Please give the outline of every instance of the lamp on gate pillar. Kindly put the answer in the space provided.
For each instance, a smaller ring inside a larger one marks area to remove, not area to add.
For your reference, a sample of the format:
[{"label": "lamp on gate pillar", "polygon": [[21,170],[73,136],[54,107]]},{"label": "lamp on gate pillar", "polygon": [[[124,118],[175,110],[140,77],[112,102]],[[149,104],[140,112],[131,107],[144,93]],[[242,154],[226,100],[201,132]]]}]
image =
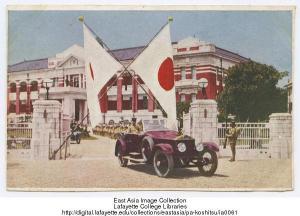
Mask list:
[{"label": "lamp on gate pillar", "polygon": [[[46,100],[50,99],[49,98],[49,95],[50,83],[53,87],[54,80],[52,79],[47,79],[43,81],[42,89],[43,88],[47,89],[46,90]],[[44,85],[45,83],[45,87]]]},{"label": "lamp on gate pillar", "polygon": [[202,96],[203,94],[204,99],[207,99],[206,87],[208,86],[208,80],[206,78],[202,78],[199,80],[199,84],[198,82],[200,89],[201,87]]},{"label": "lamp on gate pillar", "polygon": [[27,98],[26,111],[27,115],[28,113],[29,115],[31,110],[30,95],[31,88],[29,75],[27,72],[27,80],[26,78],[27,82],[27,90],[26,88],[27,94]]}]

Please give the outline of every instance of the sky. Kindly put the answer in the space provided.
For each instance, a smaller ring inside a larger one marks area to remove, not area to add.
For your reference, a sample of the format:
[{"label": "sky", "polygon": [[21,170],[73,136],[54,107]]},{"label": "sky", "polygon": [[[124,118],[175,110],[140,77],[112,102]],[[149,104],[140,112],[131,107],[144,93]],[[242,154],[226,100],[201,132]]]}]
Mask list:
[{"label": "sky", "polygon": [[220,47],[237,53],[243,56],[262,63],[272,65],[280,71],[287,71],[291,74],[292,64],[292,11],[8,11],[8,64],[12,64],[27,60],[51,57],[69,47],[75,44],[83,45],[83,35],[82,26],[78,19],[82,14],[85,18],[85,21],[111,49],[130,47],[144,45],[149,41],[167,20],[168,16],[172,16],[174,20],[171,27],[171,35],[172,41],[177,41],[193,35],[201,40],[212,43]]}]

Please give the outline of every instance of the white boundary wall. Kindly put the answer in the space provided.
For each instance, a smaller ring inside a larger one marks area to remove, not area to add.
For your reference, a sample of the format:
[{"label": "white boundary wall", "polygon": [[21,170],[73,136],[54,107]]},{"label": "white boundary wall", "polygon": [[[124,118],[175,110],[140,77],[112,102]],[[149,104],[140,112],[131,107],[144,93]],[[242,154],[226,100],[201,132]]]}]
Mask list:
[{"label": "white boundary wall", "polygon": [[270,115],[270,119],[269,123],[270,127],[270,154],[271,158],[284,159],[291,158],[292,152],[292,115],[289,113],[274,113]]}]

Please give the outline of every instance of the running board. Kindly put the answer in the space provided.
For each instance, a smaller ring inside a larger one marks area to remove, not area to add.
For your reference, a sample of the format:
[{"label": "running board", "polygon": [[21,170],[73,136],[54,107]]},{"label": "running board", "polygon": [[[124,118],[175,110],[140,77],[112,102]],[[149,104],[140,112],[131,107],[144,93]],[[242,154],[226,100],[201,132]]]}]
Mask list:
[{"label": "running board", "polygon": [[122,157],[125,159],[129,159],[128,160],[140,163],[145,163],[145,160],[143,159],[131,158],[133,157],[127,156]]}]

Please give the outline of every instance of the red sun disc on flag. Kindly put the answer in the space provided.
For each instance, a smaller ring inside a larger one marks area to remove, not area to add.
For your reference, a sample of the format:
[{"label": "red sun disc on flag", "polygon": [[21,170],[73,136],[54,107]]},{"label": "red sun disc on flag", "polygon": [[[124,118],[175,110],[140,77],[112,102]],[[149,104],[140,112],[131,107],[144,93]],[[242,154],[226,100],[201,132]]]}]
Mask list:
[{"label": "red sun disc on flag", "polygon": [[174,77],[173,66],[173,62],[171,58],[169,57],[165,59],[160,66],[158,73],[158,80],[161,87],[167,91],[171,90],[174,86]]},{"label": "red sun disc on flag", "polygon": [[89,63],[90,71],[91,76],[94,81],[94,76],[93,69],[91,63]]}]

